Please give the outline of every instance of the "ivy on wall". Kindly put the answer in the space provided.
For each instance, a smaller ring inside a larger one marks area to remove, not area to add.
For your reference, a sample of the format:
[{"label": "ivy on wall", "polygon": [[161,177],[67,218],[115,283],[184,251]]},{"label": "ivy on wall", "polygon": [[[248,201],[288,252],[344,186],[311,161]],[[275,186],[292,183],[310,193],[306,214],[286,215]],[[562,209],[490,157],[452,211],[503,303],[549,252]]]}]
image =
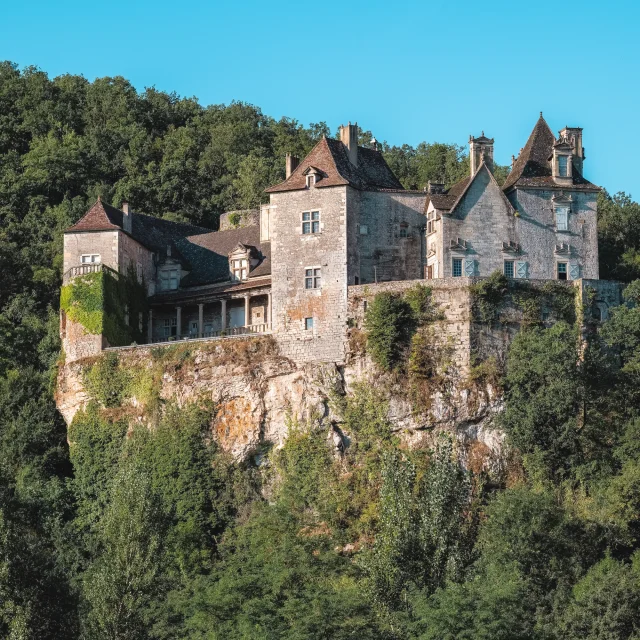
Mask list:
[{"label": "ivy on wall", "polygon": [[[148,309],[146,301],[146,286],[137,280],[131,266],[125,276],[104,268],[100,271],[75,277],[70,283],[61,288],[61,308],[69,319],[83,326],[87,333],[98,335],[102,334],[111,346],[125,346],[135,342],[143,342],[148,318]],[[140,328],[140,314],[142,314],[142,332]]]}]

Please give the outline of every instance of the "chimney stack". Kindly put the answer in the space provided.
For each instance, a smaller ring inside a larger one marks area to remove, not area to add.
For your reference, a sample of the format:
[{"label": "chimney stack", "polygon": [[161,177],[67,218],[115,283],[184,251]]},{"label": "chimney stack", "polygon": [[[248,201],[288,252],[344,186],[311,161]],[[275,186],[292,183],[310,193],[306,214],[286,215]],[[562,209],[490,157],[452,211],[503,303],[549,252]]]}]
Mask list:
[{"label": "chimney stack", "polygon": [[298,166],[300,161],[298,157],[288,153],[286,155],[286,179],[288,179]]},{"label": "chimney stack", "polygon": [[490,139],[484,136],[484,130],[479,138],[475,138],[470,135],[469,142],[470,170],[471,176],[473,176],[479,168],[483,161],[491,171],[493,168],[493,149],[494,139]]},{"label": "chimney stack", "polygon": [[432,194],[440,194],[444,193],[444,183],[440,183],[429,181],[426,188],[427,193]]},{"label": "chimney stack", "polygon": [[349,160],[354,166],[358,166],[358,126],[356,122],[353,126],[350,121],[346,127],[341,125],[340,130],[340,139],[347,149]]},{"label": "chimney stack", "polygon": [[559,132],[561,140],[563,138],[570,142],[573,147],[572,162],[573,166],[582,174],[583,170],[583,162],[586,156],[585,155],[582,143],[582,128],[576,127],[566,127]]},{"label": "chimney stack", "polygon": [[128,201],[122,201],[123,223],[123,229],[127,234],[132,234],[132,213],[129,209],[129,205]]}]

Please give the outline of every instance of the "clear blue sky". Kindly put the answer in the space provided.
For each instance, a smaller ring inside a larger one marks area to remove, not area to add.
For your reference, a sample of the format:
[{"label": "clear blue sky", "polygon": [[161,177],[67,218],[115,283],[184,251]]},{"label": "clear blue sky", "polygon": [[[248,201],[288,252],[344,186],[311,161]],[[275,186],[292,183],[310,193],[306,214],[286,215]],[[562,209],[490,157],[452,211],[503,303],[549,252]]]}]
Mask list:
[{"label": "clear blue sky", "polygon": [[393,1],[256,2],[154,1],[3,0],[0,4],[0,57],[24,65],[37,65],[52,76],[69,72],[89,78],[123,75],[140,90],[147,86],[196,97],[204,104],[246,101],[259,106],[271,117],[290,116],[304,123],[326,121],[332,130],[347,120],[356,121],[379,139],[394,144],[439,141],[466,144],[469,133],[494,136],[496,160],[506,165],[524,144],[541,110],[554,132],[566,125],[584,127],[585,177],[613,192],[624,190],[640,199],[639,29],[640,1],[553,0],[472,2],[455,0]]}]

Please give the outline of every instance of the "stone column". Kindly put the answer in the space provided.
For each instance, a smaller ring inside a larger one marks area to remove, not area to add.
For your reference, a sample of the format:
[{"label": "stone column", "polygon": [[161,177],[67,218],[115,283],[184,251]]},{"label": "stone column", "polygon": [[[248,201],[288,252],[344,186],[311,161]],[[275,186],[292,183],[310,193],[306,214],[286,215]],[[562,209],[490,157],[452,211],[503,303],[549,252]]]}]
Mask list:
[{"label": "stone column", "polygon": [[176,339],[180,339],[182,332],[182,319],[181,308],[179,305],[177,308],[176,306],[177,318],[177,324],[176,333],[177,331]]},{"label": "stone column", "polygon": [[222,298],[221,303],[221,329],[222,331],[226,330],[227,326],[227,317],[226,300]]},{"label": "stone column", "polygon": [[147,343],[150,344],[153,342],[153,313],[152,309],[149,309],[148,314],[147,338]]},{"label": "stone column", "polygon": [[246,293],[244,297],[245,301],[245,327],[246,327],[250,326],[251,322],[250,321],[250,296]]},{"label": "stone column", "polygon": [[269,326],[266,328],[271,329],[272,319],[272,296],[271,292],[268,292],[267,297],[267,309],[265,315],[265,322]]},{"label": "stone column", "polygon": [[203,336],[203,326],[204,314],[203,312],[204,304],[200,303],[198,306],[199,310],[198,321],[198,338],[202,338]]}]

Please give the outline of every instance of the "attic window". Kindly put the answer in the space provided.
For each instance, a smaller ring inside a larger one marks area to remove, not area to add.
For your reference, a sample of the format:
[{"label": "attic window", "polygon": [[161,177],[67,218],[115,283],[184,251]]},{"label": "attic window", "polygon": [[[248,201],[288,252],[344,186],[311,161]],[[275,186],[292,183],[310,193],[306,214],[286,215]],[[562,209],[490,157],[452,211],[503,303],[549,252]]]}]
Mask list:
[{"label": "attic window", "polygon": [[171,268],[169,269],[164,269],[160,271],[160,279],[159,277],[160,290],[165,291],[170,290],[174,290],[178,288],[179,278],[179,273],[177,268]]},{"label": "attic window", "polygon": [[243,281],[247,279],[248,269],[248,261],[245,259],[236,259],[231,261],[231,265],[232,279],[236,281]]},{"label": "attic window", "polygon": [[558,175],[561,177],[568,177],[568,156],[564,156],[560,155],[557,159],[558,165]]},{"label": "attic window", "polygon": [[306,188],[310,188],[314,186],[316,181],[316,179],[315,174],[310,174],[306,176]]}]

